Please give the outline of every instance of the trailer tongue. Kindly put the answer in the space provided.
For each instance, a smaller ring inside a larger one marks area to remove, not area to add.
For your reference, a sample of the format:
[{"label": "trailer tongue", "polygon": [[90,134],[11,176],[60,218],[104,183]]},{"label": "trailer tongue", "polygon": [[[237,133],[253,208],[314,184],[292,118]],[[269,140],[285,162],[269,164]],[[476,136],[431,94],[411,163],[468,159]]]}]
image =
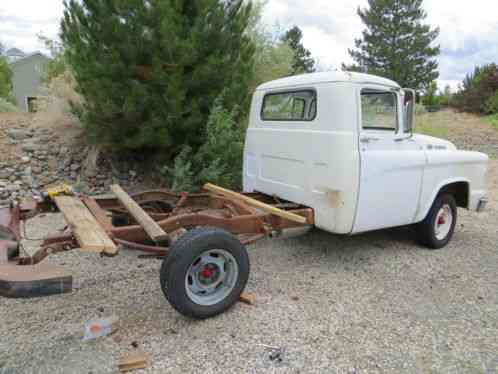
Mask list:
[{"label": "trailer tongue", "polygon": [[[14,203],[9,207],[0,209],[0,295],[8,297],[31,297],[71,292],[72,276],[61,267],[42,262],[48,255],[77,248],[107,256],[116,256],[122,246],[165,258],[161,271],[161,285],[168,300],[177,310],[186,315],[197,318],[204,318],[221,313],[237,300],[245,287],[249,271],[248,257],[244,246],[266,236],[277,235],[288,229],[297,228],[307,229],[312,227],[314,218],[312,209],[258,193],[240,194],[208,183],[204,189],[211,192],[198,194],[175,194],[165,190],[155,190],[129,195],[118,185],[110,187],[114,195],[98,197],[81,196],[66,187],[50,191],[40,200],[21,204]],[[27,220],[39,214],[61,212],[69,226],[65,232],[45,238],[38,250],[28,256],[21,253],[22,239],[21,228]]]}]

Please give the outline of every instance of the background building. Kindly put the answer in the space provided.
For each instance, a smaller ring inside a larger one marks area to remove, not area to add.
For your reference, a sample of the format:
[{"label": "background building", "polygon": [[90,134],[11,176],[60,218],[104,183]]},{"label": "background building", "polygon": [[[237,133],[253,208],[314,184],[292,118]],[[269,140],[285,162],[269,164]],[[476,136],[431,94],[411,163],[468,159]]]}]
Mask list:
[{"label": "background building", "polygon": [[34,102],[41,93],[40,90],[41,83],[45,68],[50,59],[41,53],[39,51],[31,54],[20,57],[19,54],[12,56],[11,68],[13,73],[12,83],[13,87],[13,95],[15,98],[20,109],[24,111],[34,111]]}]

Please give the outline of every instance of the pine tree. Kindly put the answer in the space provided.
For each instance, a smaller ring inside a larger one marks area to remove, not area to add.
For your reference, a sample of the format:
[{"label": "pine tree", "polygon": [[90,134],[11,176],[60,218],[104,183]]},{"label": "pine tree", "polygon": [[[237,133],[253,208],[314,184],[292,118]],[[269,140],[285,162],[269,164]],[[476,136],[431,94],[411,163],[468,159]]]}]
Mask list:
[{"label": "pine tree", "polygon": [[351,56],[357,64],[358,70],[390,78],[404,87],[409,87],[417,89],[426,89],[432,81],[438,78],[438,64],[435,58],[440,52],[440,47],[432,45],[439,34],[439,28],[431,29],[430,25],[422,24],[428,14],[422,9],[422,0],[368,0],[369,8],[358,8],[358,14],[366,27],[361,38],[355,40],[356,50],[348,50]]},{"label": "pine tree", "polygon": [[288,43],[294,52],[294,59],[292,67],[293,71],[293,75],[298,74],[307,73],[311,73],[315,71],[315,61],[312,57],[311,52],[307,49],[306,49],[302,43],[303,34],[301,30],[298,26],[294,26],[283,35],[282,40]]},{"label": "pine tree", "polygon": [[241,0],[71,0],[65,2],[64,18],[61,23],[61,38],[64,45],[65,55],[77,82],[77,89],[84,99],[83,108],[75,108],[92,139],[117,150],[160,150],[171,160],[185,144],[198,148],[204,141],[206,124],[213,102],[224,91],[228,108],[237,104],[244,108],[248,106],[249,97],[248,86],[251,80],[254,48],[246,33],[252,3]]}]

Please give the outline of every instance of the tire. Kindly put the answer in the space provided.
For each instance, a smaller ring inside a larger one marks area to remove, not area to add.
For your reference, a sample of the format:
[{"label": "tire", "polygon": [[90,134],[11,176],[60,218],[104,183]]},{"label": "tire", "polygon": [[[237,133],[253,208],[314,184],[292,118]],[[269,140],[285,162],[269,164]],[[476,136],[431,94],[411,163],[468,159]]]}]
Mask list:
[{"label": "tire", "polygon": [[431,249],[440,249],[446,246],[452,238],[457,220],[457,207],[455,199],[452,194],[441,194],[435,200],[425,219],[417,225],[417,229],[418,239],[421,244]]},{"label": "tire", "polygon": [[187,232],[174,243],[168,255],[163,261],[160,271],[160,281],[162,290],[166,298],[173,308],[183,315],[195,319],[205,319],[223,313],[237,302],[246,285],[249,275],[250,268],[249,257],[245,248],[235,236],[222,229],[202,227]]}]

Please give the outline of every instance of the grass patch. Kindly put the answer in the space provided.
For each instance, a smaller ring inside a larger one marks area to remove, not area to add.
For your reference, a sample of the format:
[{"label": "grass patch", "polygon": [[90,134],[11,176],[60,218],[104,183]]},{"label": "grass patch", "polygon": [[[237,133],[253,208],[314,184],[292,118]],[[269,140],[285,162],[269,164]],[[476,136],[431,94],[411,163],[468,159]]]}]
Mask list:
[{"label": "grass patch", "polygon": [[415,129],[415,133],[417,133],[435,137],[439,138],[448,139],[448,135],[449,131],[448,127],[442,125],[434,126],[429,118],[425,118],[425,115],[421,115],[423,116],[418,117],[416,122]]},{"label": "grass patch", "polygon": [[495,115],[491,115],[484,117],[485,121],[495,128],[498,129],[498,114],[493,114]]},{"label": "grass patch", "polygon": [[19,110],[15,105],[0,97],[0,113],[11,112],[18,112]]}]

